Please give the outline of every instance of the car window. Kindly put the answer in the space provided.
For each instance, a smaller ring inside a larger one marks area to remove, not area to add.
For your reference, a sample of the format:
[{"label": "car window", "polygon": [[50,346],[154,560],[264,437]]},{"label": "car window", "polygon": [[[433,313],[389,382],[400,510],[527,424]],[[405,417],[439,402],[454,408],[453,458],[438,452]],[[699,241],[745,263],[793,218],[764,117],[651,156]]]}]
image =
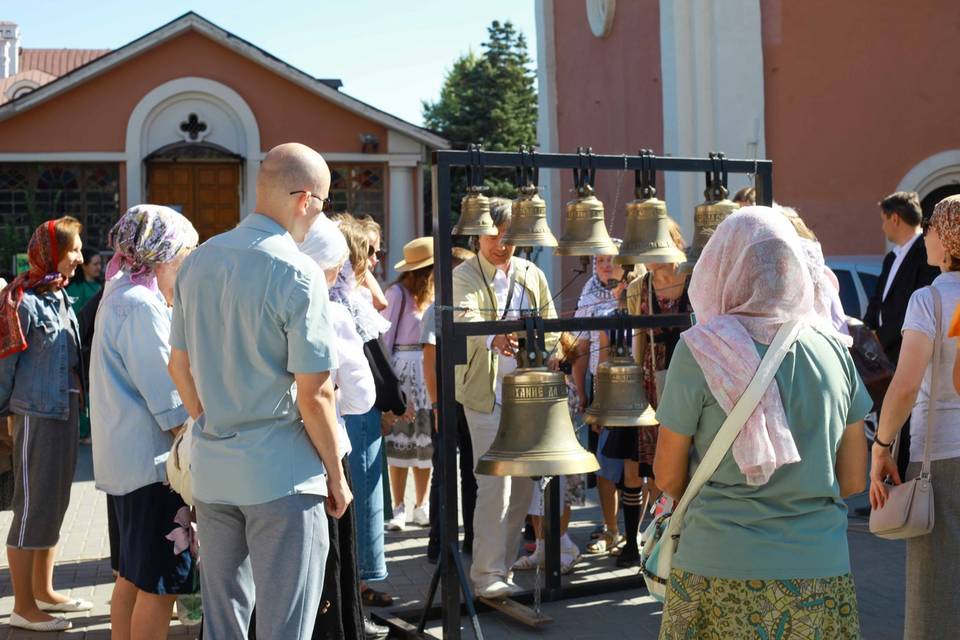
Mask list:
[{"label": "car window", "polygon": [[861,313],[859,297],[854,279],[851,271],[844,269],[833,270],[839,282],[840,289],[839,293],[842,306],[846,315],[851,317],[860,318],[862,314]]},{"label": "car window", "polygon": [[869,298],[873,295],[877,285],[878,280],[878,276],[872,274],[861,272],[857,272],[866,296]]}]

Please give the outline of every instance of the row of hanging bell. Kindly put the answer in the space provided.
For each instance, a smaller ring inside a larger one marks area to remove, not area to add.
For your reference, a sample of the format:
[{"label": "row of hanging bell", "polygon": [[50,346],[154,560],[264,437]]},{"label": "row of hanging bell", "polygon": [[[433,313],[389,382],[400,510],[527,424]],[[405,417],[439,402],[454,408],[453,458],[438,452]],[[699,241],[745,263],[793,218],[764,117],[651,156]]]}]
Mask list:
[{"label": "row of hanging bell", "polygon": [[564,374],[542,366],[543,358],[529,358],[524,355],[525,349],[522,343],[518,352],[519,368],[504,376],[502,383],[502,408],[497,434],[489,449],[478,461],[475,472],[482,475],[530,477],[545,477],[595,472],[600,468],[596,457],[580,445],[571,419],[568,401],[568,389]]}]

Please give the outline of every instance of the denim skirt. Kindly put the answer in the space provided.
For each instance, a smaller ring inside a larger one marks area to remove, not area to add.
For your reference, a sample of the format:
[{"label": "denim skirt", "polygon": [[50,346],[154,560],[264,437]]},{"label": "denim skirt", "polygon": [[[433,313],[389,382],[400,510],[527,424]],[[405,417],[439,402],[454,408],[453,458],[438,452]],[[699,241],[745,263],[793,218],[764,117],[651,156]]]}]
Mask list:
[{"label": "denim skirt", "polygon": [[344,416],[352,448],[349,458],[350,473],[352,477],[356,523],[357,560],[360,579],[366,581],[384,580],[387,576],[384,547],[383,453],[381,427],[381,412],[375,408],[365,414]]}]

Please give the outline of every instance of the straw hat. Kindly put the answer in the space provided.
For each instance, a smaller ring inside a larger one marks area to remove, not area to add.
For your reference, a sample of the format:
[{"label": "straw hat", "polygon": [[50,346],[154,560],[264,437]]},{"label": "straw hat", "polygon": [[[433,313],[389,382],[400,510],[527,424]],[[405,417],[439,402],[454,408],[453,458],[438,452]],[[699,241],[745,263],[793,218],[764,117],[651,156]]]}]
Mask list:
[{"label": "straw hat", "polygon": [[394,270],[398,272],[404,272],[413,271],[424,267],[431,266],[434,262],[434,254],[433,256],[434,243],[432,237],[420,237],[409,242],[404,246],[403,251],[404,259],[399,262],[394,266]]}]

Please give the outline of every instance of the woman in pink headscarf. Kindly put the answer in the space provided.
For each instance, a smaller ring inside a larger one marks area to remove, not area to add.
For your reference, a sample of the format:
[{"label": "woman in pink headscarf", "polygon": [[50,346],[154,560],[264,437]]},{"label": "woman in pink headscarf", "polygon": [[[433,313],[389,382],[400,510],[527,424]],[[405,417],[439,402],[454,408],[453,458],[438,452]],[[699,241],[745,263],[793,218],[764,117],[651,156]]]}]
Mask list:
[{"label": "woman in pink headscarf", "polygon": [[672,358],[657,414],[661,425],[654,467],[657,483],[672,498],[679,499],[725,419],[753,377],[773,337],[782,325],[800,319],[800,332],[762,398],[718,468],[687,510],[672,567],[660,638],[773,637],[788,624],[793,637],[859,638],[858,613],[847,548],[845,496],[864,489],[866,453],[861,423],[872,404],[845,346],[815,313],[813,274],[796,232],[785,218],[768,207],[745,207],[722,222],[701,255],[691,279],[689,294],[698,324],[683,333]]}]

